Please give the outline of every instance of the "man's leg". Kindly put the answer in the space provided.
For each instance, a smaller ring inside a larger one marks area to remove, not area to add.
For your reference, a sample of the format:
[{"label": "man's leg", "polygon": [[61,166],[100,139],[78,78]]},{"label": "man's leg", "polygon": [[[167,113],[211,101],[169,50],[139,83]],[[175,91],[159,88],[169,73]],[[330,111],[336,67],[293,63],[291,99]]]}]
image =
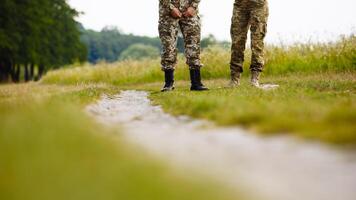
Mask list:
[{"label": "man's leg", "polygon": [[165,73],[165,84],[161,91],[163,92],[173,90],[174,88],[174,72],[177,62],[177,50],[176,43],[177,45],[178,25],[178,20],[173,18],[169,16],[165,16],[167,17],[162,17],[159,22],[159,34],[161,41],[162,48],[161,59],[161,63],[162,69]]},{"label": "man's leg", "polygon": [[251,64],[250,68],[252,76],[251,79],[251,83],[255,86],[259,87],[259,77],[261,72],[262,72],[264,64],[264,39],[266,35],[267,30],[268,10],[267,0],[265,4],[266,5],[258,6],[251,11],[251,41],[252,57]]},{"label": "man's leg", "polygon": [[231,79],[230,86],[232,87],[239,86],[241,74],[243,71],[244,54],[246,43],[250,17],[249,12],[248,5],[244,5],[246,2],[239,0],[235,0],[231,28],[231,36],[232,40],[230,68],[231,72]]},{"label": "man's leg", "polygon": [[208,89],[202,84],[201,79],[200,69],[202,66],[200,58],[201,46],[200,48],[201,36],[201,28],[200,19],[198,15],[194,16],[196,17],[188,18],[184,18],[180,20],[180,28],[181,28],[184,39],[185,45],[185,50],[186,62],[190,69],[190,73],[192,84],[191,90],[195,90],[199,91]]}]

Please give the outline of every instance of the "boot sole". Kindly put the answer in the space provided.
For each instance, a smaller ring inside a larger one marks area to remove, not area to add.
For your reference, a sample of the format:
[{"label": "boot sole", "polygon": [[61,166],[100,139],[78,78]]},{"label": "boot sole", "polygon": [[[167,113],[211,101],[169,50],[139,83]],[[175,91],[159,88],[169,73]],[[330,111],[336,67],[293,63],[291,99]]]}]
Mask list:
[{"label": "boot sole", "polygon": [[191,88],[190,91],[208,91],[209,89],[208,88],[204,89],[195,89]]},{"label": "boot sole", "polygon": [[169,92],[175,90],[175,87],[174,87],[170,89],[162,89],[161,92]]}]

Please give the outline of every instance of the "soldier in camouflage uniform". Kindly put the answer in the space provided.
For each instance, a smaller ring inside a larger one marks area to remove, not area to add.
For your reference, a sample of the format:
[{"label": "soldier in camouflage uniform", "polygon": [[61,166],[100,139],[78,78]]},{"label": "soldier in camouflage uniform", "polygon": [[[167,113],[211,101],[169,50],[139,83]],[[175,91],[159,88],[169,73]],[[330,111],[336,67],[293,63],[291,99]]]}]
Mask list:
[{"label": "soldier in camouflage uniform", "polygon": [[162,45],[162,50],[161,61],[162,69],[165,73],[165,84],[162,90],[163,92],[174,90],[174,71],[177,64],[177,40],[179,28],[182,32],[185,44],[185,50],[186,62],[190,69],[191,85],[192,83],[191,90],[208,90],[201,82],[200,68],[202,67],[200,60],[200,51],[201,29],[200,18],[198,12],[198,7],[200,0],[159,0],[159,34]]},{"label": "soldier in camouflage uniform", "polygon": [[252,31],[251,32],[251,39],[252,59],[250,68],[251,72],[251,84],[254,86],[259,87],[259,76],[263,69],[264,63],[264,39],[266,34],[267,28],[267,23],[269,11],[268,6],[267,0],[235,0],[232,21],[231,29],[232,45],[232,51],[230,67],[231,69],[231,78],[230,87],[237,87],[240,83],[241,74],[243,71],[244,54],[247,37],[248,30]]}]

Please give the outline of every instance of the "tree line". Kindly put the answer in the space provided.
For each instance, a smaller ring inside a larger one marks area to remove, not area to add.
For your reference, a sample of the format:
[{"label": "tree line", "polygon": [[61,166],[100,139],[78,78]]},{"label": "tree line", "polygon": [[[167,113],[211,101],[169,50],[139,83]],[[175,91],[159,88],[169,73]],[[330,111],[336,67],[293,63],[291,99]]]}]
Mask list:
[{"label": "tree line", "polygon": [[[102,60],[108,62],[115,62],[115,61],[127,58],[139,59],[141,57],[151,57],[155,55],[161,51],[161,43],[159,37],[152,37],[138,36],[131,34],[125,34],[123,33],[115,27],[106,27],[99,31],[88,30],[81,26],[80,30],[82,33],[81,39],[83,43],[87,46],[88,50],[88,56],[87,60],[91,63],[96,63]],[[225,45],[225,42],[217,41],[213,35],[210,35],[202,39],[201,44],[202,49],[212,45]],[[178,40],[177,45],[179,52],[184,53],[184,41],[182,37],[179,37]]]},{"label": "tree line", "polygon": [[0,7],[0,82],[7,82],[11,80],[18,83],[22,77],[26,81],[28,81],[40,78],[44,72],[50,69],[58,68],[64,65],[70,64],[77,61],[85,61],[87,57],[87,52],[86,47],[80,40],[80,31],[77,23],[74,18],[78,15],[78,12],[70,7],[65,0],[1,0]]},{"label": "tree line", "polygon": [[95,63],[101,60],[104,60],[108,62],[112,62],[117,61],[122,53],[132,45],[137,44],[141,44],[154,47],[160,49],[160,42],[159,38],[154,37],[136,36],[132,34],[125,34],[123,33],[115,27],[106,27],[99,31],[87,30],[81,27],[82,36],[81,37],[82,42],[87,46],[88,50],[88,56],[87,60],[92,63]]}]

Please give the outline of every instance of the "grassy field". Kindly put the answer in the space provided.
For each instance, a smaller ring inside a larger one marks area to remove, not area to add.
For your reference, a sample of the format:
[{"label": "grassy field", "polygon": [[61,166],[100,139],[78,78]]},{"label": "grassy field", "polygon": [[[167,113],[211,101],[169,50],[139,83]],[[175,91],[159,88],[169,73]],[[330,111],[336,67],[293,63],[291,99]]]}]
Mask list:
[{"label": "grassy field", "polygon": [[[283,76],[289,74],[310,74],[327,73],[331,72],[336,73],[355,72],[356,68],[356,36],[349,36],[351,37],[341,38],[337,43],[319,44],[298,44],[290,46],[268,46],[266,50],[266,58],[265,75],[279,75]],[[98,63],[97,65],[73,66],[66,69],[51,72],[43,79],[43,83],[62,84],[71,85],[81,83],[93,84],[94,83],[106,83],[119,86],[133,84],[144,84],[162,81],[162,73],[160,69],[160,62],[158,58],[153,60],[133,61],[124,61],[111,64],[105,63]],[[204,50],[202,56],[202,61],[205,65],[202,73],[205,79],[229,78],[229,72],[230,50],[219,47],[212,47]],[[177,68],[176,75],[176,79],[181,80],[189,80],[189,74],[182,55],[181,54]],[[247,51],[245,69],[249,66],[249,59],[251,52]],[[247,69],[245,73],[249,73]]]},{"label": "grassy field", "polygon": [[50,199],[55,200],[82,200],[98,199],[109,200],[125,199],[146,200],[159,200],[224,199],[237,199],[220,186],[204,181],[199,181],[198,177],[190,178],[179,173],[173,172],[164,165],[153,160],[139,150],[126,145],[118,135],[117,131],[101,127],[84,113],[84,106],[98,98],[103,93],[110,94],[119,92],[116,88],[103,85],[62,86],[30,84],[0,86],[0,199],[9,200],[46,200]]},{"label": "grassy field", "polygon": [[221,125],[239,125],[262,134],[292,134],[302,138],[308,139],[319,140],[325,142],[337,144],[356,144],[356,82],[355,78],[356,74],[317,74],[319,75],[299,76],[265,77],[265,81],[279,84],[280,88],[274,91],[263,91],[249,86],[247,77],[244,81],[243,85],[237,89],[230,89],[218,88],[226,84],[226,80],[213,80],[206,82],[213,90],[203,93],[192,93],[187,90],[188,84],[184,83],[178,84],[182,86],[176,91],[170,94],[155,93],[151,96],[155,103],[163,106],[166,111],[179,115],[183,114],[192,116],[198,118],[202,118],[212,120]]},{"label": "grassy field", "polygon": [[151,96],[155,103],[162,105],[166,111],[176,114],[185,114],[195,117],[213,120],[221,125],[239,125],[268,134],[292,134],[304,138],[337,144],[356,144],[356,57],[356,36],[341,38],[338,42],[325,44],[298,44],[290,46],[269,46],[266,53],[267,61],[262,83],[271,83],[280,84],[280,88],[274,91],[266,92],[249,87],[247,83],[249,74],[248,69],[244,75],[243,85],[237,89],[225,89],[229,76],[228,64],[229,60],[229,51],[218,47],[207,48],[203,53],[202,58],[204,65],[203,76],[212,90],[204,93],[192,93],[188,91],[189,81],[188,71],[181,56],[175,79],[180,80],[177,91],[164,94],[158,92],[163,82],[158,60],[128,61],[111,64],[102,63],[95,66],[74,67],[69,69],[51,72],[44,78],[43,83],[68,85],[102,83],[114,85],[122,89],[135,89],[152,91]]},{"label": "grassy field", "polygon": [[109,199],[161,200],[207,199],[238,199],[224,188],[208,181],[184,176],[151,159],[140,151],[124,144],[120,136],[110,137],[121,134],[116,131],[99,126],[84,113],[84,106],[94,101],[103,94],[113,94],[125,89],[147,90],[151,92],[150,98],[157,104],[162,105],[166,111],[178,115],[183,114],[214,121],[220,125],[239,125],[266,135],[275,134],[291,134],[301,138],[343,145],[356,145],[356,37],[350,36],[335,43],[323,44],[297,45],[285,47],[267,47],[267,63],[262,82],[279,84],[281,88],[271,91],[262,91],[248,85],[248,72],[243,75],[243,85],[236,89],[225,89],[229,75],[229,51],[218,47],[213,47],[205,50],[201,58],[205,64],[203,75],[211,91],[199,93],[189,91],[188,71],[181,56],[176,76],[177,80],[177,90],[169,93],[159,93],[163,76],[159,68],[159,60],[127,61],[112,64],[100,63],[95,66],[88,65],[84,66],[70,67],[48,73],[40,84],[0,85],[0,199],[12,200],[65,199]]}]

